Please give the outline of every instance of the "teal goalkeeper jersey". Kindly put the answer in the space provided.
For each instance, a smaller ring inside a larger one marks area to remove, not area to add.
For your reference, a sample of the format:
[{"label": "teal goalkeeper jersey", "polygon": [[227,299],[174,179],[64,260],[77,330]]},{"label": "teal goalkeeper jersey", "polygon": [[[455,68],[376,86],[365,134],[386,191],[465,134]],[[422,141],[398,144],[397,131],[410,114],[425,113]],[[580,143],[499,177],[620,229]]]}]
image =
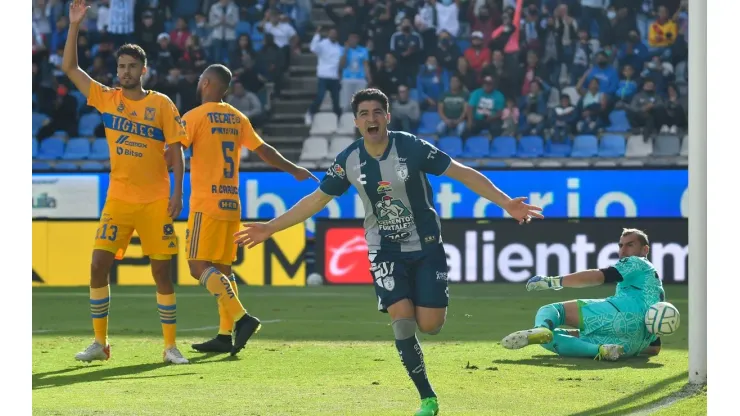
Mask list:
[{"label": "teal goalkeeper jersey", "polygon": [[660,279],[654,267],[646,258],[634,256],[630,256],[619,260],[613,267],[618,271],[623,280],[617,282],[616,292],[613,298],[618,299],[623,299],[628,298],[635,301],[647,310],[648,307],[654,304],[665,300],[665,293]]}]

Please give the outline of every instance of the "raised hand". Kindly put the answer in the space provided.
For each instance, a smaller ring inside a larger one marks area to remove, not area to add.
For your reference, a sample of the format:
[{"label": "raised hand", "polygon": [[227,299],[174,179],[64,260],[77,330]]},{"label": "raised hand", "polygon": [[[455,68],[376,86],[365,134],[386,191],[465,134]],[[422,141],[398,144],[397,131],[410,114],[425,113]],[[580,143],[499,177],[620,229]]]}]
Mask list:
[{"label": "raised hand", "polygon": [[74,0],[70,5],[69,18],[70,24],[73,25],[80,24],[84,19],[88,10],[90,9],[90,6],[87,6],[85,0]]},{"label": "raised hand", "polygon": [[240,246],[245,246],[249,249],[267,240],[273,233],[271,227],[266,223],[245,223],[243,229],[234,234],[236,238],[234,243]]},{"label": "raised hand", "polygon": [[526,291],[538,291],[551,289],[554,290],[558,290],[562,289],[562,278],[557,276],[552,277],[550,276],[534,276],[527,281],[526,286]]},{"label": "raised hand", "polygon": [[532,218],[537,218],[542,219],[545,217],[541,214],[542,208],[540,207],[525,203],[526,197],[518,197],[510,200],[503,207],[507,213],[521,224],[530,222]]}]

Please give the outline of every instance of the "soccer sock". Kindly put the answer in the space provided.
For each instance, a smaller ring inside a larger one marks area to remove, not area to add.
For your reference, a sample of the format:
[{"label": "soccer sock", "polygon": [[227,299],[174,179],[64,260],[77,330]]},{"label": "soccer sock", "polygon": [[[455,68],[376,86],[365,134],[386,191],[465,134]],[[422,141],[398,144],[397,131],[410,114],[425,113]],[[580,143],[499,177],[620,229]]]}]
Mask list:
[{"label": "soccer sock", "polygon": [[[233,331],[234,321],[232,317],[230,316],[221,302],[218,302],[218,309],[220,321],[219,322],[219,328],[218,335],[224,335],[230,337]],[[229,277],[232,289],[236,297],[238,298],[238,287],[237,287],[235,275],[232,273]]]},{"label": "soccer sock", "polygon": [[231,283],[228,277],[222,274],[214,267],[210,267],[202,273],[200,280],[200,284],[204,286],[212,294],[218,298],[218,303],[223,306],[225,312],[234,322],[242,318],[247,313],[233,290]]},{"label": "soccer sock", "polygon": [[562,303],[555,303],[547,305],[540,308],[536,314],[534,328],[543,327],[553,330],[558,327],[564,324],[565,320],[565,311]]},{"label": "soccer sock", "polygon": [[104,346],[108,344],[108,339],[107,335],[108,327],[108,316],[110,304],[110,289],[109,284],[101,288],[90,288],[90,306],[95,338],[97,342]]},{"label": "soccer sock", "polygon": [[396,337],[395,344],[402,362],[420,395],[421,399],[432,397],[437,397],[428,379],[425,366],[423,352],[416,336],[416,322],[413,318],[396,319],[392,324]]},{"label": "soccer sock", "polygon": [[599,345],[576,337],[574,337],[558,331],[554,333],[553,341],[550,343],[541,345],[545,348],[562,356],[571,357],[586,357],[591,358],[596,357],[599,353]]},{"label": "soccer sock", "polygon": [[163,333],[165,348],[170,348],[175,346],[176,342],[176,301],[175,294],[163,294],[157,293],[157,305]]}]

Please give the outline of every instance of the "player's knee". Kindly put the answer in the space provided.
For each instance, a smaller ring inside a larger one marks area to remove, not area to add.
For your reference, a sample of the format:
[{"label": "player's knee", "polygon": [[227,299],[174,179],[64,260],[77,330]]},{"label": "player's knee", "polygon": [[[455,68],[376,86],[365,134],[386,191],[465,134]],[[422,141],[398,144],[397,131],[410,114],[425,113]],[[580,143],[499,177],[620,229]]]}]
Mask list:
[{"label": "player's knee", "polygon": [[445,323],[444,320],[441,322],[419,322],[418,325],[420,331],[426,334],[431,335],[436,335],[440,333]]},{"label": "player's knee", "polygon": [[400,340],[404,340],[415,336],[417,325],[415,318],[400,318],[392,321],[392,326],[395,338],[395,339]]},{"label": "player's knee", "polygon": [[200,279],[203,273],[211,266],[205,262],[199,261],[189,261],[189,268],[191,276],[196,279]]},{"label": "player's knee", "polygon": [[[109,272],[111,268],[114,258],[113,254],[106,251],[94,251],[91,263],[91,283],[96,284],[105,284],[107,281]],[[100,287],[99,285],[94,287]]]}]

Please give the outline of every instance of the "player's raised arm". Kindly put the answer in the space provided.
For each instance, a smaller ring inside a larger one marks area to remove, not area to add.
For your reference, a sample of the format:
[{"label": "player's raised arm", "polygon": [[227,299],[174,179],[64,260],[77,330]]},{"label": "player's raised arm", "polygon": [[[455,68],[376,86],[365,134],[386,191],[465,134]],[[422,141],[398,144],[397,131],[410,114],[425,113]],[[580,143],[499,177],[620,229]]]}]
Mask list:
[{"label": "player's raised arm", "polygon": [[64,49],[62,65],[62,69],[65,74],[84,95],[88,98],[91,83],[93,82],[90,76],[83,70],[79,66],[77,52],[77,42],[79,27],[86,15],[87,11],[90,7],[86,5],[85,0],[74,0],[70,5],[69,18],[70,23],[67,37]]}]

